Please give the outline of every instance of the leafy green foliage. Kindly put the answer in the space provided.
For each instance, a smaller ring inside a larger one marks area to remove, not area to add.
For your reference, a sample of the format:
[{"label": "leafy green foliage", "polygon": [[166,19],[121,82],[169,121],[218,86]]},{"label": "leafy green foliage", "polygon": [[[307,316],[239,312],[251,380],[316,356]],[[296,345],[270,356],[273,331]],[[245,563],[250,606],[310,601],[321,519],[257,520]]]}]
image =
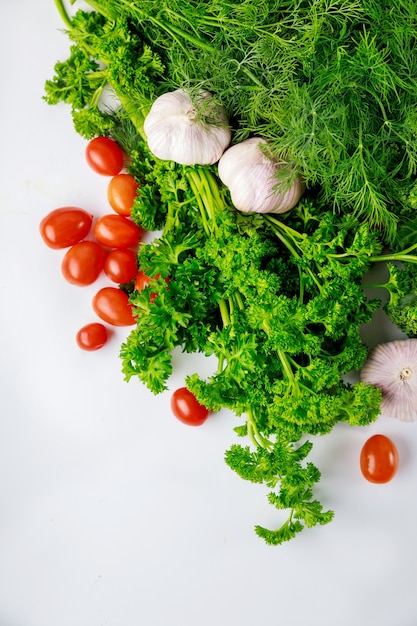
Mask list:
[{"label": "leafy green foliage", "polygon": [[[140,133],[142,129],[143,120],[153,99],[157,93],[157,87],[164,72],[164,66],[158,54],[135,33],[126,17],[122,17],[116,21],[109,20],[99,12],[78,10],[69,22],[68,36],[73,43],[70,48],[70,55],[67,60],[56,63],[53,78],[46,81],[44,98],[48,104],[52,105],[62,101],[70,105],[75,129],[81,136],[89,139],[98,135],[111,135],[122,110]],[[113,93],[114,105],[103,104],[104,95],[109,86]],[[64,10],[60,0],[55,2]]]},{"label": "leafy green foliage", "polygon": [[[70,107],[76,131],[86,138],[105,133],[115,138],[130,156],[128,168],[141,187],[131,217],[149,231],[160,231],[151,242],[141,245],[138,258],[141,269],[152,281],[140,292],[127,285],[138,321],[119,352],[126,381],[138,377],[155,395],[168,388],[174,348],[216,357],[216,370],[205,380],[196,373],[187,376],[187,387],[213,412],[227,407],[239,418],[235,431],[250,444],[234,445],[225,454],[226,463],[242,478],[270,488],[268,500],[275,508],[289,512],[279,529],[254,528],[269,545],[289,540],[306,527],[329,522],[333,515],[314,498],[314,489],[321,472],[307,459],[312,444],[305,437],[329,433],[340,420],[353,426],[370,424],[379,414],[381,391],[371,385],[345,383],[345,374],[361,368],[368,354],[360,333],[381,303],[366,298],[362,288],[363,276],[376,261],[386,262],[390,271],[388,314],[410,332],[414,332],[416,276],[413,265],[403,268],[396,263],[415,263],[412,212],[417,204],[415,182],[417,117],[415,110],[417,84],[416,17],[410,5],[399,0],[335,0],[267,2],[203,0],[134,3],[129,0],[87,0],[94,10],[65,19],[71,44],[69,59],[56,65],[54,78],[45,84],[45,99],[50,105],[65,101]],[[228,192],[218,180],[215,167],[186,167],[154,158],[143,136],[143,119],[156,96],[171,87],[211,90],[229,112],[236,141],[255,133],[268,138],[274,150],[302,170],[308,189],[296,209],[282,216],[240,214],[232,207]],[[113,109],[103,107],[102,97],[109,85],[117,99]],[[407,247],[401,252],[381,254],[388,241],[397,247],[403,237]]]},{"label": "leafy green foliage", "polygon": [[[192,196],[196,174],[200,181],[207,173],[204,168],[177,168],[166,171],[164,180],[156,167],[155,174],[160,185],[165,179],[167,189],[161,192],[168,202],[167,218],[162,234],[142,246],[139,257],[142,269],[152,276],[161,275],[148,287],[130,298],[138,311],[138,324],[120,350],[126,377],[137,374],[155,394],[166,387],[172,368],[166,352],[178,346],[184,351],[198,351],[217,358],[218,368],[206,381],[194,374],[187,377],[187,386],[203,405],[215,412],[226,407],[246,420],[239,434],[249,437],[254,448],[234,446],[226,456],[227,464],[244,478],[279,489],[268,497],[273,506],[290,510],[287,522],[277,532],[256,527],[256,532],[270,543],[281,543],[306,526],[327,523],[332,517],[313,497],[313,485],[321,476],[311,464],[300,468],[301,453],[295,454],[293,445],[305,434],[326,434],[341,420],[353,425],[368,424],[378,416],[381,397],[379,389],[359,383],[347,385],[342,375],[361,367],[368,354],[360,338],[360,327],[370,320],[380,302],[367,300],[360,285],[364,273],[370,268],[372,252],[379,253],[381,246],[377,234],[354,218],[338,218],[310,200],[303,200],[295,211],[284,219],[237,214],[222,198],[222,193],[206,195],[201,186],[198,198]],[[177,182],[173,188],[174,170]]]},{"label": "leafy green foliage", "polygon": [[271,545],[277,545],[291,539],[306,526],[311,527],[317,524],[326,524],[333,519],[333,511],[323,511],[322,505],[318,501],[313,499],[313,488],[320,478],[320,471],[310,462],[303,466],[301,462],[308,454],[312,446],[311,442],[307,441],[297,448],[293,446],[276,443],[269,449],[261,448],[254,452],[249,447],[233,446],[226,452],[225,459],[229,466],[235,470],[241,478],[257,483],[264,483],[270,487],[275,487],[277,483],[277,476],[281,476],[279,495],[272,490],[268,496],[268,501],[279,510],[289,510],[288,519],[277,529],[272,530],[259,526],[255,526],[256,533]]},{"label": "leafy green foliage", "polygon": [[298,0],[254,2],[250,0],[223,2],[217,0],[201,1],[166,0],[161,4],[150,0],[134,3],[124,0],[88,0],[92,7],[115,20],[128,16],[164,62],[167,87],[204,88],[212,92],[227,109],[233,122],[235,141],[257,133],[269,139],[277,155],[286,154],[302,173],[309,188],[319,186],[323,199],[341,213],[352,213],[383,230],[388,241],[394,241],[398,220],[410,210],[406,199],[410,192],[411,180],[417,169],[416,132],[417,61],[414,52],[417,42],[417,17],[413,2],[370,0]]},{"label": "leafy green foliage", "polygon": [[388,301],[384,306],[387,315],[396,326],[409,337],[417,338],[417,266],[414,264],[406,264],[401,267],[393,263],[388,263],[389,275],[389,279],[385,286],[387,288],[389,295]]}]

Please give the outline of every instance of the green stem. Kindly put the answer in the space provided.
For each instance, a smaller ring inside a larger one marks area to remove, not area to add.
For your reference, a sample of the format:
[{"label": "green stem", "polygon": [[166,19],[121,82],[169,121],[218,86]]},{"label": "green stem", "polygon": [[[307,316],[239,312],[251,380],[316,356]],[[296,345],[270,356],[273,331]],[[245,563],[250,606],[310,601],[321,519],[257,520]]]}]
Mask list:
[{"label": "green stem", "polygon": [[[301,255],[295,247],[299,248],[298,244],[296,240],[304,237],[295,230],[285,225],[280,221],[270,215],[265,215],[264,219],[271,224],[274,233],[286,247],[295,259],[300,259]],[[322,285],[314,273],[308,266],[304,269],[321,293],[322,289]],[[300,300],[302,300],[304,295],[304,286],[302,278],[302,272],[300,267],[298,267],[300,282]]]},{"label": "green stem", "polygon": [[283,372],[286,377],[290,383],[292,387],[296,386],[297,384],[294,375],[294,373],[289,362],[286,355],[282,350],[277,350],[277,354],[280,360],[283,370]]},{"label": "green stem", "polygon": [[[370,262],[376,263],[379,262],[389,262],[400,261],[404,262],[417,263],[417,256],[408,254],[405,250],[404,252],[402,252],[384,255],[378,255],[369,257]],[[417,244],[411,248],[414,249],[417,245]]]},{"label": "green stem", "polygon": [[185,170],[186,175],[198,204],[203,224],[204,229],[207,235],[216,235],[217,229],[216,215],[223,209],[224,203],[221,197],[216,179],[210,170],[206,167],[195,166],[194,168],[189,168]]},{"label": "green stem", "polygon": [[187,177],[192,190],[196,200],[200,213],[205,233],[209,236],[212,234],[212,229],[209,224],[207,217],[207,213],[206,208],[201,192],[201,182],[199,178],[198,173],[194,170],[189,170],[187,173]]},{"label": "green stem", "polygon": [[273,443],[262,435],[259,431],[257,427],[256,420],[254,416],[252,408],[248,407],[246,411],[248,432],[248,435],[255,447],[260,447],[264,448],[269,449],[273,447]]},{"label": "green stem", "polygon": [[284,233],[287,237],[291,239],[293,243],[297,246],[297,240],[304,240],[305,236],[294,229],[285,224],[280,220],[271,214],[264,214],[263,216],[264,220],[270,223],[276,229]]},{"label": "green stem", "polygon": [[371,283],[363,283],[362,286],[363,288],[380,289],[384,288],[385,289],[389,290],[388,283],[381,284]]},{"label": "green stem", "polygon": [[54,0],[57,9],[64,23],[68,29],[72,29],[72,21],[67,11],[63,2],[63,0]]},{"label": "green stem", "polygon": [[243,310],[244,310],[245,306],[245,305],[242,294],[238,291],[236,291],[233,295],[233,299],[236,304],[238,309]]},{"label": "green stem", "polygon": [[[217,179],[213,173],[209,169],[200,170],[204,175],[206,182],[207,188],[210,193],[212,200],[211,204],[215,209],[216,213],[224,207],[224,202],[221,196]],[[215,216],[213,212],[213,219]]]},{"label": "green stem", "polygon": [[229,325],[231,320],[230,319],[229,309],[228,309],[226,300],[222,298],[219,302],[219,307],[223,325],[225,327]]}]

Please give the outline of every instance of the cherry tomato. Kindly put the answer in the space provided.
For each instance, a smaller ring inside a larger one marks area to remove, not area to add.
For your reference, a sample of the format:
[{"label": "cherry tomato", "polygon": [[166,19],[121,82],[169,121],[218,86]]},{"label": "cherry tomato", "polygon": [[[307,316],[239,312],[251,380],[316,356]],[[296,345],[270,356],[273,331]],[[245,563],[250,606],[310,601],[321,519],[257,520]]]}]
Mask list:
[{"label": "cherry tomato", "polygon": [[117,174],[123,169],[124,163],[124,153],[120,146],[113,140],[108,137],[100,136],[89,141],[86,147],[85,154],[87,162],[91,169],[100,175],[113,176]]},{"label": "cherry tomato", "polygon": [[133,177],[129,174],[125,173],[121,173],[113,177],[108,184],[107,193],[107,197],[110,205],[115,212],[122,215],[130,217],[134,201],[137,195],[138,185]]},{"label": "cherry tomato", "polygon": [[188,425],[195,426],[201,425],[205,422],[209,415],[209,410],[198,402],[195,396],[185,387],[182,387],[175,390],[172,394],[170,404],[173,414],[182,422]]},{"label": "cherry tomato", "polygon": [[136,322],[129,299],[126,293],[117,287],[104,287],[97,292],[93,298],[92,304],[94,312],[104,321],[115,326],[127,326],[134,325]]},{"label": "cherry tomato", "polygon": [[[134,285],[134,289],[140,291],[150,284],[152,280],[150,277],[146,275],[143,271],[139,271],[136,277]],[[151,293],[149,299],[152,304],[157,297],[157,293]],[[156,280],[160,277],[159,272],[155,277]],[[167,277],[166,282],[169,282],[169,279]]]},{"label": "cherry tomato", "polygon": [[55,209],[46,215],[41,221],[39,226],[41,237],[48,247],[55,249],[63,249],[71,246],[85,238],[89,232],[92,224],[93,216],[82,208],[68,206]]},{"label": "cherry tomato", "polygon": [[76,342],[81,349],[88,351],[93,351],[102,348],[106,343],[108,339],[108,335],[106,327],[102,324],[98,322],[90,323],[82,327],[76,334]]},{"label": "cherry tomato", "polygon": [[127,217],[115,214],[108,214],[98,218],[94,226],[94,234],[96,239],[104,245],[113,248],[130,248],[136,246],[140,240],[144,231],[131,220]]},{"label": "cherry tomato", "polygon": [[388,482],[393,478],[397,471],[399,463],[399,457],[397,449],[391,440],[387,437],[380,434],[376,434],[368,439],[363,446],[360,455],[360,467],[363,475],[369,482],[376,483],[384,483]]},{"label": "cherry tomato", "polygon": [[[137,274],[134,285],[134,289],[138,291],[140,291],[150,284],[150,283],[152,279],[148,276],[141,270]],[[155,277],[157,278],[160,276],[158,275]]]},{"label": "cherry tomato", "polygon": [[61,266],[62,273],[65,279],[71,283],[80,286],[84,286],[92,284],[97,279],[104,267],[105,255],[103,248],[96,242],[86,240],[78,243],[68,249],[63,258]]},{"label": "cherry tomato", "polygon": [[136,254],[131,250],[127,248],[121,248],[110,251],[106,258],[104,265],[104,271],[108,278],[114,282],[120,284],[127,283],[135,279],[138,270],[137,265]]}]

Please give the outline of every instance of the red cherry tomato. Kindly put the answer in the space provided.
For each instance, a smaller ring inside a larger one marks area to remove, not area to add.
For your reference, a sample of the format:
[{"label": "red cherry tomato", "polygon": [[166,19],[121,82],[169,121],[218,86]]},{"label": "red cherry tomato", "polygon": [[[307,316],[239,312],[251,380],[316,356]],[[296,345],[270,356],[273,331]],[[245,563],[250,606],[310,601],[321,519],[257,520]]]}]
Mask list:
[{"label": "red cherry tomato", "polygon": [[102,324],[98,322],[91,323],[84,326],[76,333],[76,342],[81,349],[88,351],[93,351],[102,348],[106,343],[108,339],[108,335],[106,327]]},{"label": "red cherry tomato", "polygon": [[108,214],[98,218],[94,226],[94,234],[97,241],[106,246],[113,248],[128,248],[135,247],[141,239],[144,231],[131,220],[129,218],[115,214]]},{"label": "red cherry tomato", "polygon": [[195,426],[201,425],[205,422],[209,415],[209,410],[198,402],[195,396],[185,387],[181,387],[174,391],[171,397],[170,405],[173,413],[180,421],[188,425]]},{"label": "red cherry tomato", "polygon": [[55,209],[46,215],[41,221],[39,227],[41,236],[45,244],[49,247],[55,249],[60,249],[69,247],[85,238],[89,232],[92,224],[93,216],[82,208],[68,206]]},{"label": "red cherry tomato", "polygon": [[114,282],[120,284],[128,283],[136,277],[138,271],[137,266],[136,254],[131,250],[127,248],[121,248],[110,251],[106,258],[104,265],[104,271],[108,278]]},{"label": "red cherry tomato", "polygon": [[138,185],[135,180],[134,177],[126,173],[121,173],[113,177],[108,184],[107,193],[107,197],[110,205],[115,212],[128,217],[131,213],[134,201],[137,195]]},{"label": "red cherry tomato", "polygon": [[115,326],[127,326],[134,325],[136,322],[127,294],[117,287],[104,287],[97,292],[93,298],[92,304],[94,312],[104,321]]},{"label": "red cherry tomato", "polygon": [[[143,271],[139,271],[136,278],[134,285],[134,289],[140,291],[150,284],[152,280],[151,277],[147,276]],[[152,304],[156,300],[157,294],[152,292],[149,299]],[[159,278],[160,274],[158,273],[155,277],[156,281]],[[169,282],[169,279],[167,277],[166,282]]]},{"label": "red cherry tomato", "polygon": [[[134,289],[138,291],[140,291],[150,284],[150,283],[152,279],[148,276],[141,270],[137,274],[134,285]],[[155,277],[157,278],[160,276],[158,275]]]},{"label": "red cherry tomato", "polygon": [[123,169],[125,156],[123,151],[119,145],[113,140],[108,137],[100,136],[89,141],[86,147],[85,154],[87,162],[91,169],[100,175],[113,176],[117,174]]},{"label": "red cherry tomato", "polygon": [[397,449],[391,440],[387,437],[380,434],[376,434],[368,439],[363,446],[360,455],[360,467],[363,475],[369,482],[376,483],[384,483],[388,482],[393,478],[397,471],[399,463],[399,457]]},{"label": "red cherry tomato", "polygon": [[61,265],[62,274],[66,280],[73,284],[80,286],[86,286],[92,284],[98,277],[103,269],[105,260],[105,254],[103,249],[97,242],[91,241],[81,241],[68,249],[63,258]]}]

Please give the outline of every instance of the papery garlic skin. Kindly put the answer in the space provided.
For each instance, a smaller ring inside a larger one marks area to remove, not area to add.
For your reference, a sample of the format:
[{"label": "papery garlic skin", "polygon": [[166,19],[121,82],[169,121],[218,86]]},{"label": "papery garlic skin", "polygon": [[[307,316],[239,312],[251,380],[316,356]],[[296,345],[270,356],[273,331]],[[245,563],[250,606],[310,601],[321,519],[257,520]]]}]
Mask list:
[{"label": "papery garlic skin", "polygon": [[262,147],[268,145],[265,139],[258,137],[254,137],[245,140],[227,149],[222,156],[218,164],[218,173],[221,180],[229,189],[234,207],[243,212],[254,213],[284,213],[292,209],[298,202],[305,190],[305,186],[299,174],[288,189],[283,181],[284,188],[280,191],[278,185],[277,172],[287,164],[268,157]]},{"label": "papery garlic skin", "polygon": [[395,418],[402,421],[409,422],[417,420],[417,339],[403,339],[380,344],[373,349],[360,373],[360,380],[365,383],[374,385],[382,390],[381,412],[386,416]]},{"label": "papery garlic skin", "polygon": [[160,95],[153,104],[144,122],[144,130],[150,151],[158,158],[162,160],[170,160],[183,165],[210,165],[217,162],[231,141],[231,134],[225,109],[215,103],[211,94],[205,90],[200,91],[196,102],[197,110],[189,94],[183,90],[180,89]]}]

